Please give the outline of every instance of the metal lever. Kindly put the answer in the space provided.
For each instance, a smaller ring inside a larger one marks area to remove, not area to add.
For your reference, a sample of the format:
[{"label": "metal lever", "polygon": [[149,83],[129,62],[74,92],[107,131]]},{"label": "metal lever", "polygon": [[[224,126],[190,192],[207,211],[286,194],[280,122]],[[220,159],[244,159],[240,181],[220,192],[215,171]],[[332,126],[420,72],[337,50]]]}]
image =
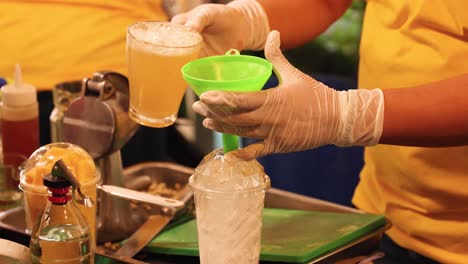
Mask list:
[{"label": "metal lever", "polygon": [[122,198],[124,199],[137,201],[156,205],[169,208],[176,210],[183,207],[184,203],[178,200],[173,199],[151,194],[133,190],[121,187],[110,185],[102,185],[97,187],[106,193],[116,197]]},{"label": "metal lever", "polygon": [[[72,185],[72,193],[73,201],[74,199],[77,203],[82,204],[88,207],[92,207],[94,203],[91,198],[91,197],[84,195],[81,191],[81,185],[79,181],[78,180],[68,168],[64,162],[60,159],[54,164],[52,171],[52,175],[54,176],[63,178],[69,181]],[[79,197],[76,196],[76,192],[78,192],[79,196]]]}]

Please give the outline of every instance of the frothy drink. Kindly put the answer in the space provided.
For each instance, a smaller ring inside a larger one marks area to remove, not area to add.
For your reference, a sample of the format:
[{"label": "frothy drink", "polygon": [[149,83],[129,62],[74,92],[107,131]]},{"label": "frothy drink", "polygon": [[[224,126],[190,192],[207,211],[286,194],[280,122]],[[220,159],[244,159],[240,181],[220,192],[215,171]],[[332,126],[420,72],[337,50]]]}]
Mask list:
[{"label": "frothy drink", "polygon": [[182,77],[180,70],[184,64],[199,57],[202,39],[200,34],[183,26],[164,22],[139,22],[129,27],[127,37],[127,51],[128,71],[130,86],[130,117],[136,122],[146,126],[155,127],[165,127],[171,125],[175,121],[180,104],[187,86]]}]

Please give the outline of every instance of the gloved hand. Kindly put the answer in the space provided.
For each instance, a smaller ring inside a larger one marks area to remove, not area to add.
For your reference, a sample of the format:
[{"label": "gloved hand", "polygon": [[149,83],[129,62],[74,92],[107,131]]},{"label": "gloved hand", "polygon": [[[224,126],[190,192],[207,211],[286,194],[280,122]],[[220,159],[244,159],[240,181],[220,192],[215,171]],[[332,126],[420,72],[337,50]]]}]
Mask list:
[{"label": "gloved hand", "polygon": [[204,4],[200,5],[186,13],[180,14],[172,18],[171,22],[188,26],[196,30],[202,34],[205,46],[202,52],[202,56],[210,56],[223,54],[230,49],[247,50],[259,50],[263,49],[266,38],[270,30],[267,16],[260,4],[253,0],[235,0],[227,4]]},{"label": "gloved hand", "polygon": [[276,88],[258,92],[246,93],[241,93],[214,91],[203,93],[200,97],[200,101],[194,103],[193,108],[195,112],[207,117],[203,122],[203,126],[220,132],[239,135],[244,137],[264,139],[264,141],[228,153],[228,159],[251,159],[273,153],[282,153],[299,151],[329,144],[340,146],[369,146],[377,144],[381,136],[383,124],[383,94],[380,89],[368,90],[354,90],[338,92],[315,80],[292,66],[281,53],[279,32],[273,30],[268,37],[265,50],[266,57],[273,65],[280,77],[280,85]]}]

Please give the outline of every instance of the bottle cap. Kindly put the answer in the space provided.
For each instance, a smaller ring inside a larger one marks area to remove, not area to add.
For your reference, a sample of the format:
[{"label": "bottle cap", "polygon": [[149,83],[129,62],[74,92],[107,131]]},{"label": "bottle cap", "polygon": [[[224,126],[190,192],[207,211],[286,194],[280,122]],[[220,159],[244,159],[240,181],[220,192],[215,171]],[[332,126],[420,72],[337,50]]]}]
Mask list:
[{"label": "bottle cap", "polygon": [[15,67],[15,73],[14,82],[11,84],[4,85],[1,89],[2,98],[2,102],[6,105],[11,106],[24,106],[34,104],[37,100],[36,92],[36,88],[31,84],[23,83],[21,69],[18,63]]}]

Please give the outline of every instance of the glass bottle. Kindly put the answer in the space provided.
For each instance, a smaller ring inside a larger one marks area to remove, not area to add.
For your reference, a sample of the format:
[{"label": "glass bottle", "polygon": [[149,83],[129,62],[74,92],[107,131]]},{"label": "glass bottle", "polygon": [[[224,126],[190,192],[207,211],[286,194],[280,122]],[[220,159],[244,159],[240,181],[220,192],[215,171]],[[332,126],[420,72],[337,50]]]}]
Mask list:
[{"label": "glass bottle", "polygon": [[47,205],[34,226],[31,237],[30,246],[32,263],[51,264],[57,264],[61,263],[65,264],[77,264],[92,263],[92,259],[93,255],[90,246],[90,234],[89,229],[82,215],[71,197],[70,190],[71,182],[64,178],[55,176],[52,174],[47,174],[43,180],[44,184],[48,189],[49,193]]}]

